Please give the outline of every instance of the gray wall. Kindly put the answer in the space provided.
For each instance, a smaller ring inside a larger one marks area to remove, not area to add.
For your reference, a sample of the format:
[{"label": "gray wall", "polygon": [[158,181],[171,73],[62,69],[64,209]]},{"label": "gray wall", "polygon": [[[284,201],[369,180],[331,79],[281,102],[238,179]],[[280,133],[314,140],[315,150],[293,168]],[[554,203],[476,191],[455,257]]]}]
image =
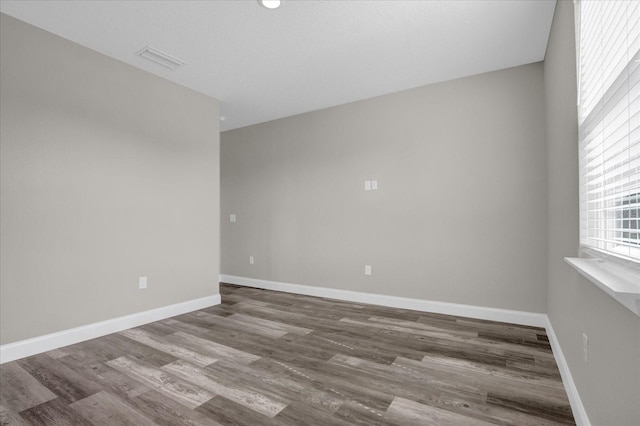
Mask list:
[{"label": "gray wall", "polygon": [[[219,249],[219,145],[217,101],[141,71],[2,14],[0,24],[0,126],[1,184],[0,331],[2,344],[124,315],[211,295],[218,294]],[[149,276],[148,290],[137,289],[138,276]]]},{"label": "gray wall", "polygon": [[[221,140],[222,272],[230,275],[381,294],[537,312],[546,312],[546,153],[544,127],[542,63],[538,63],[419,88],[222,133]],[[379,191],[364,192],[364,180],[378,179]],[[373,276],[364,276],[364,264],[372,264]],[[230,213],[237,214],[237,223],[229,223]],[[255,256],[255,265],[248,264],[249,255]]]},{"label": "gray wall", "polygon": [[[576,105],[576,72],[573,3],[569,1],[558,1],[544,64],[548,157],[548,272],[549,278],[548,301],[548,313],[592,425],[637,425],[640,418],[640,320],[631,312],[579,275],[562,261],[565,256],[577,257],[579,243],[577,110]],[[590,346],[588,364],[582,360],[582,333],[588,334]]]}]

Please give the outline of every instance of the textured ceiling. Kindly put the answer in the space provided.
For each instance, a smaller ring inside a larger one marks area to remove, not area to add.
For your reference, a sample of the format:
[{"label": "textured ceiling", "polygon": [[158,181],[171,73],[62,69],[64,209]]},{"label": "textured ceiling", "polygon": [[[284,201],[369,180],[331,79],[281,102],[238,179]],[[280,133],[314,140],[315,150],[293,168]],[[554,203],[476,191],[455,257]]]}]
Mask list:
[{"label": "textured ceiling", "polygon": [[[220,128],[227,130],[437,82],[543,60],[556,0],[439,1],[285,1],[278,10],[269,10],[259,6],[255,0],[233,1],[2,1],[0,7],[2,12],[102,53],[220,100],[222,115],[227,116]],[[173,72],[134,55],[147,44],[186,61],[187,65]]]}]

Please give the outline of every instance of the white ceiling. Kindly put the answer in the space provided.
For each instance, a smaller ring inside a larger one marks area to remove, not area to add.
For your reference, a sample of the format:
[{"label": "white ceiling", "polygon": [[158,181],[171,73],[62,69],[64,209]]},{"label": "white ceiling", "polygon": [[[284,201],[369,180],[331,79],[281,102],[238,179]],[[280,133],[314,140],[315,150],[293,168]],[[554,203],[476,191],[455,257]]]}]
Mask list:
[{"label": "white ceiling", "polygon": [[[259,6],[255,0],[238,1],[17,1],[1,0],[0,11],[109,56],[220,100],[223,131],[442,81],[543,60],[556,0],[386,1],[286,1],[278,10],[269,10]],[[187,65],[174,72],[134,55],[147,44],[185,61]]]}]

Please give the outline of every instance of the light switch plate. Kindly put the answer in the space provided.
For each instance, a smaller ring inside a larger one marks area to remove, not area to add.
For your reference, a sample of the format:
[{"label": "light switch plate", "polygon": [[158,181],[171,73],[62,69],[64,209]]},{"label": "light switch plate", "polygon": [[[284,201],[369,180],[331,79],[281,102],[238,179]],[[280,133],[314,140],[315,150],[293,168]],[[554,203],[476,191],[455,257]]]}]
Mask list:
[{"label": "light switch plate", "polygon": [[368,180],[364,182],[364,190],[366,191],[370,191],[371,189],[371,181]]},{"label": "light switch plate", "polygon": [[372,275],[372,266],[370,265],[365,265],[364,270],[364,274],[367,275]]},{"label": "light switch plate", "polygon": [[143,277],[139,277],[139,289],[146,289],[147,287],[147,277],[145,276]]},{"label": "light switch plate", "polygon": [[585,333],[582,334],[583,346],[583,358],[585,363],[589,362],[588,361],[589,344],[589,340],[587,334]]},{"label": "light switch plate", "polygon": [[230,214],[230,222],[235,223],[236,221],[236,214]]}]

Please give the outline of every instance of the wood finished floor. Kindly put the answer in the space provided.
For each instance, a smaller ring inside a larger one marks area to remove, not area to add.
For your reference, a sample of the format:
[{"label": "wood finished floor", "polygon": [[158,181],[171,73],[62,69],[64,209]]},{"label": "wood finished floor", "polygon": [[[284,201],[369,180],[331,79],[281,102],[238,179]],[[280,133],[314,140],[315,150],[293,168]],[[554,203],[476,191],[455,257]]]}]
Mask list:
[{"label": "wood finished floor", "polygon": [[221,284],[223,304],[5,364],[0,366],[0,424],[5,425],[39,424],[152,425],[452,425],[506,424],[525,425],[574,424],[570,406],[544,329],[361,304]]}]

